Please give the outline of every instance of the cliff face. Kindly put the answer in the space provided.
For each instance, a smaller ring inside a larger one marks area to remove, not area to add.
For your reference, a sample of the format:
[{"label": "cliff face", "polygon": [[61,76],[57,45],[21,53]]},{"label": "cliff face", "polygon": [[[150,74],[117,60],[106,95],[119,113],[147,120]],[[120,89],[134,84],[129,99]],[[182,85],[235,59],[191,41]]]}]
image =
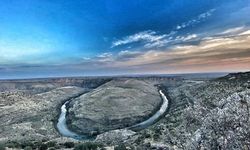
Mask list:
[{"label": "cliff face", "polygon": [[88,134],[95,133],[101,133],[109,130],[114,129],[122,128],[130,126],[142,121],[150,117],[157,109],[161,104],[161,100],[160,96],[156,87],[146,82],[132,79],[123,79],[119,80],[113,80],[101,86],[96,89],[73,100],[70,105],[69,110],[69,114],[67,117],[69,126],[77,132],[82,133]]}]

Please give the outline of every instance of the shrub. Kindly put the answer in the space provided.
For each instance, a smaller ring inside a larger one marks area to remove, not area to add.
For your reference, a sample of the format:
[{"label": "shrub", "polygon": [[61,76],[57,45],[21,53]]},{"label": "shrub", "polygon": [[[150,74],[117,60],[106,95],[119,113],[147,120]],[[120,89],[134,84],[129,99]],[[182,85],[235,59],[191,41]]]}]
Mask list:
[{"label": "shrub", "polygon": [[12,141],[13,142],[7,142],[5,145],[6,147],[11,148],[21,148],[21,147],[20,143]]},{"label": "shrub", "polygon": [[47,141],[47,146],[50,147],[55,147],[56,146],[56,142],[54,141],[49,141],[48,143]]},{"label": "shrub", "polygon": [[75,144],[73,143],[75,142],[65,142],[64,144],[65,148],[73,148]]},{"label": "shrub", "polygon": [[123,144],[121,144],[117,146],[113,149],[116,150],[127,150],[126,146]]},{"label": "shrub", "polygon": [[42,142],[40,141],[36,141],[34,142],[33,143],[33,147],[31,148],[35,149],[40,148],[42,144]]},{"label": "shrub", "polygon": [[84,143],[80,144],[79,144],[74,147],[74,150],[97,150],[97,148],[99,148],[103,147],[101,144],[89,142]]},{"label": "shrub", "polygon": [[21,148],[25,149],[27,147],[31,147],[33,149],[35,147],[33,143],[29,141],[24,141],[20,143]]},{"label": "shrub", "polygon": [[0,150],[5,150],[5,148],[4,144],[0,143]]},{"label": "shrub", "polygon": [[49,140],[47,139],[42,139],[42,142],[47,142]]},{"label": "shrub", "polygon": [[39,148],[39,150],[47,150],[48,148],[49,147],[45,144],[42,144]]},{"label": "shrub", "polygon": [[158,133],[154,133],[153,138],[154,140],[158,140],[160,136]]},{"label": "shrub", "polygon": [[26,150],[31,150],[34,149],[30,146],[27,146],[23,149]]}]

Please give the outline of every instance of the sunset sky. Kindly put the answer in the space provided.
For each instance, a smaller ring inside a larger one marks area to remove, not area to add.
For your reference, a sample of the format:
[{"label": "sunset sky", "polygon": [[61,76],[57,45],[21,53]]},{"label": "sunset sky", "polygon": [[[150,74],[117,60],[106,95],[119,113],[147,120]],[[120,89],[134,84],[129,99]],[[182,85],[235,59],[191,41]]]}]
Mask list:
[{"label": "sunset sky", "polygon": [[130,0],[37,0],[0,0],[0,78],[21,78],[40,77],[106,75],[141,74],[164,74],[183,73],[206,72],[225,72],[246,71],[250,70],[250,0]]}]

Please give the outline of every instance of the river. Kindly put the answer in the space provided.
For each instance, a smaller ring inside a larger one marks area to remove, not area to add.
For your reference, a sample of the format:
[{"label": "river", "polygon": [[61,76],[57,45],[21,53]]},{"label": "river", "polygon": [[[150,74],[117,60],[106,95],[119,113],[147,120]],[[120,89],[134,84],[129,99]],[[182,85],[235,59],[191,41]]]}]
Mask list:
[{"label": "river", "polygon": [[137,124],[130,127],[128,128],[131,129],[137,129],[135,130],[143,129],[155,123],[166,111],[168,107],[169,103],[168,99],[166,97],[162,91],[160,89],[159,92],[163,100],[163,102],[159,110],[152,116],[148,119],[142,122]]},{"label": "river", "polygon": [[74,138],[75,139],[80,140],[87,139],[87,137],[83,135],[78,135],[80,134],[74,133],[75,132],[69,130],[66,123],[66,119],[67,107],[66,108],[67,104],[71,101],[69,100],[65,102],[61,107],[61,113],[58,120],[57,127],[58,130],[60,134],[66,137]]},{"label": "river", "polygon": [[[71,100],[67,100],[61,107],[61,113],[58,120],[57,127],[57,128],[61,135],[79,140],[89,139],[89,137],[85,135],[80,135],[74,132],[69,130],[66,123],[67,105],[70,101]],[[166,111],[168,107],[169,103],[168,99],[167,98],[162,91],[163,90],[159,90],[159,94],[161,95],[163,101],[162,105],[158,111],[152,116],[148,119],[142,122],[137,124],[130,127],[127,128],[133,130],[138,130],[143,129],[155,123]]]}]

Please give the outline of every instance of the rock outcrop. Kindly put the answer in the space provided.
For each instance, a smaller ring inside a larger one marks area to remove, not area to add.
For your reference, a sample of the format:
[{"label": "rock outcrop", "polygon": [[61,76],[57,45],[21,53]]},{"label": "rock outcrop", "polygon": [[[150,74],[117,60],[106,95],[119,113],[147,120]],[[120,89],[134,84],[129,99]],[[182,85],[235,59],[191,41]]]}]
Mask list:
[{"label": "rock outcrop", "polygon": [[155,113],[160,106],[162,102],[161,98],[158,92],[157,87],[149,83],[143,81],[132,79],[120,79],[118,80],[113,80],[99,87],[91,92],[85,94],[73,100],[72,101],[69,107],[68,124],[71,129],[79,133],[86,134],[97,134],[105,132],[110,130],[124,128],[135,124],[145,120]]}]

